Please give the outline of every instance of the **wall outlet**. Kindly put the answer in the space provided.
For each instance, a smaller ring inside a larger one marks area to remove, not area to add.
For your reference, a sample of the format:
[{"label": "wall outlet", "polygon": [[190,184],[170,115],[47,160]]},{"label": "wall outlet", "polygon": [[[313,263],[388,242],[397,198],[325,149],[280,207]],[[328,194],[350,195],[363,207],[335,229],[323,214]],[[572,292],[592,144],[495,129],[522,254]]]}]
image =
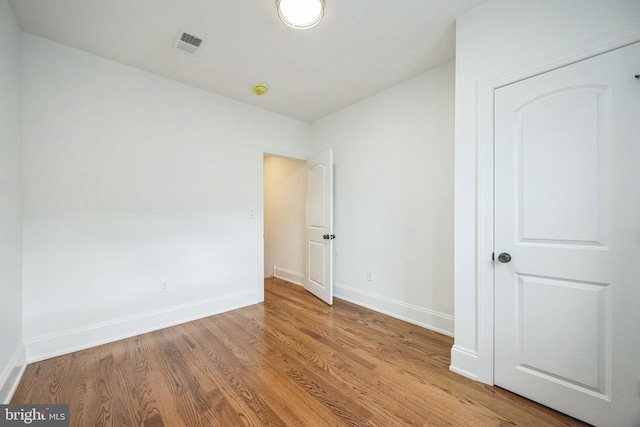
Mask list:
[{"label": "wall outlet", "polygon": [[374,280],[374,276],[372,271],[371,270],[367,270],[366,275],[368,281],[372,281]]},{"label": "wall outlet", "polygon": [[168,283],[165,281],[161,281],[159,284],[159,293],[164,293],[168,292]]}]

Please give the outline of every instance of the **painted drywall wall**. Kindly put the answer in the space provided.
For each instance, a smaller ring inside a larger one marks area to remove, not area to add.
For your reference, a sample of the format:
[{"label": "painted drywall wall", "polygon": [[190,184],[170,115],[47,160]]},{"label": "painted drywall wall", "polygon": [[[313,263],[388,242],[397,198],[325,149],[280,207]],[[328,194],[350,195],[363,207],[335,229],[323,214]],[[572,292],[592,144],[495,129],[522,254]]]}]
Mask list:
[{"label": "painted drywall wall", "polygon": [[492,145],[492,83],[507,79],[506,74],[515,79],[527,77],[527,73],[538,73],[632,42],[640,24],[640,3],[636,0],[567,0],[560,2],[552,0],[493,0],[467,13],[457,20],[456,64],[455,223],[455,343],[452,353],[452,370],[488,383],[493,383],[493,330],[485,326],[493,321],[492,286],[491,235],[492,219],[490,215],[491,189],[478,193],[491,178],[492,170],[491,152],[485,148]]},{"label": "painted drywall wall", "polygon": [[0,0],[0,403],[5,403],[10,396],[21,369],[25,362],[24,349],[22,342],[22,182],[22,167],[20,137],[20,49],[19,38],[20,30],[9,5],[5,0]]},{"label": "painted drywall wall", "polygon": [[306,164],[302,161],[270,156],[265,156],[264,162],[264,277],[272,277],[276,267],[276,276],[298,284],[303,284],[305,269],[305,234],[307,171]]},{"label": "painted drywall wall", "polygon": [[[246,105],[25,33],[22,37],[22,98],[24,165],[24,335],[30,361],[258,302],[262,286],[257,258],[259,219],[255,212],[258,202],[258,146],[307,153],[310,125]],[[158,291],[164,282],[167,292]]]},{"label": "painted drywall wall", "polygon": [[[330,148],[334,150],[335,295],[426,327],[449,334],[453,333],[453,169],[454,63],[450,62],[311,124],[312,152],[320,152]],[[373,281],[367,278],[368,270],[373,274]]]}]

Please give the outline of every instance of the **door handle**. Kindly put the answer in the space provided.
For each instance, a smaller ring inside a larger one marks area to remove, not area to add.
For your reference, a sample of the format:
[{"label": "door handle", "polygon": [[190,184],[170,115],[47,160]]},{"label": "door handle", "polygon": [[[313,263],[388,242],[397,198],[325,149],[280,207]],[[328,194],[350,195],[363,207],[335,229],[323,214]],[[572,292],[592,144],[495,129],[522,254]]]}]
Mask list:
[{"label": "door handle", "polygon": [[507,263],[511,261],[511,255],[507,253],[501,253],[498,257],[498,261],[502,263]]},{"label": "door handle", "polygon": [[328,234],[324,234],[326,235],[323,235],[323,239],[328,240],[329,239],[329,235]]}]

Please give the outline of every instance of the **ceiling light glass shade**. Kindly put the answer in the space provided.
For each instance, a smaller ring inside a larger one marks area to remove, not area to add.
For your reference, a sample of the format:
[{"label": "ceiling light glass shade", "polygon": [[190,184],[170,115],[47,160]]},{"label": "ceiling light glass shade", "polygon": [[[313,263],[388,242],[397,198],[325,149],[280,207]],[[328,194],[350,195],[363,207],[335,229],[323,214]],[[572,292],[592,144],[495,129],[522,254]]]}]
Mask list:
[{"label": "ceiling light glass shade", "polygon": [[307,29],[316,25],[322,20],[324,13],[324,0],[276,0],[278,13],[281,20],[287,25],[295,29]]}]

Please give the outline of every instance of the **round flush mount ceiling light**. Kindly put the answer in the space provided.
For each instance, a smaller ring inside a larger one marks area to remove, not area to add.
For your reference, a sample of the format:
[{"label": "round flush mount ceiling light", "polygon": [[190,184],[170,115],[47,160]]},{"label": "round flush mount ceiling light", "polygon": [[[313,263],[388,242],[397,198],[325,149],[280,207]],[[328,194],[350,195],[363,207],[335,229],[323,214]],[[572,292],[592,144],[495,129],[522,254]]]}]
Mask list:
[{"label": "round flush mount ceiling light", "polygon": [[324,0],[276,0],[278,14],[281,20],[287,25],[295,29],[307,29],[315,26],[322,20],[324,13]]}]

